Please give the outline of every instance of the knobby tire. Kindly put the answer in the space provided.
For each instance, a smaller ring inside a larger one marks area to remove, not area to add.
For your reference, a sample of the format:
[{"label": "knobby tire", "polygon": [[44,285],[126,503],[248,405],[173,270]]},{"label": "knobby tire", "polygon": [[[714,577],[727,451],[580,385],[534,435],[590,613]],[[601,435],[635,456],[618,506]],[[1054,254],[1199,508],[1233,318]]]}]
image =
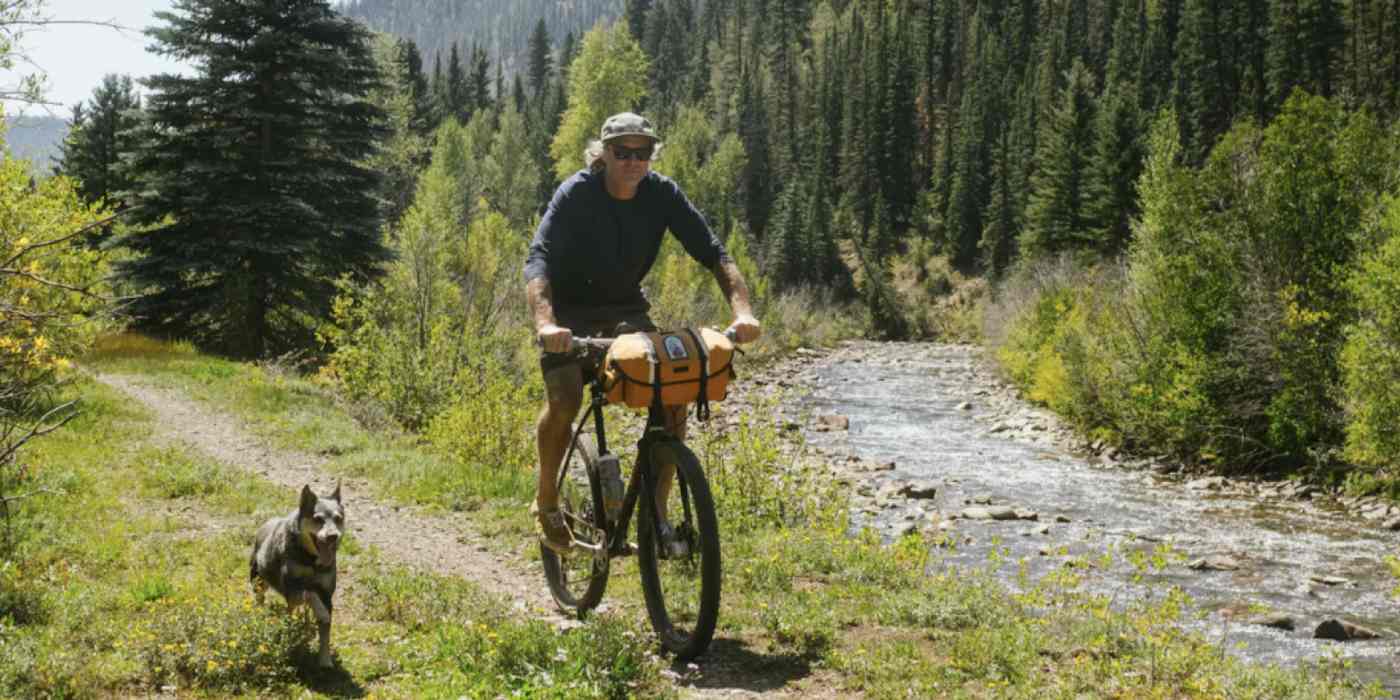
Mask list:
[{"label": "knobby tire", "polygon": [[685,515],[684,500],[688,500],[692,532],[690,557],[676,562],[658,557],[653,479],[643,479],[643,490],[638,509],[638,561],[643,591],[650,621],[664,648],[685,662],[704,653],[712,640],[718,617],[721,582],[721,559],[718,526],[712,494],[698,459],[682,442],[669,440],[653,445],[651,450],[652,472],[668,461],[676,465],[676,477],[671,488],[668,517],[673,527],[680,527]]},{"label": "knobby tire", "polygon": [[[604,537],[603,520],[606,516],[596,466],[597,449],[590,436],[581,435],[576,438],[574,452],[560,468],[560,507],[565,513],[565,519],[578,539],[592,539],[601,542]],[[606,556],[594,557],[592,553],[578,548],[562,556],[542,543],[540,547],[543,569],[552,597],[561,611],[581,617],[600,603],[607,585],[610,559]],[[587,474],[587,488],[569,477],[580,473]]]}]

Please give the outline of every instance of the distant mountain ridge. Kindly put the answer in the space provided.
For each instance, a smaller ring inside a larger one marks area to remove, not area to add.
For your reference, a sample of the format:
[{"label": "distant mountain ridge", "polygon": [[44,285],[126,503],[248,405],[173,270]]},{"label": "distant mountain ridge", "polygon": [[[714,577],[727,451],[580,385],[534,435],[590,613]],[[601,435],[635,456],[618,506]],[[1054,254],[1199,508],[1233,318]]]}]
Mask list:
[{"label": "distant mountain ridge", "polygon": [[14,156],[31,160],[36,174],[49,175],[52,171],[52,167],[60,154],[60,146],[69,129],[69,122],[63,118],[44,116],[18,116],[6,118],[6,128],[3,138]]},{"label": "distant mountain ridge", "polygon": [[348,16],[361,20],[372,29],[413,40],[422,52],[425,71],[431,71],[435,55],[440,53],[445,71],[452,44],[456,43],[465,63],[473,44],[484,47],[493,64],[500,61],[507,78],[524,69],[529,36],[539,19],[543,18],[553,45],[557,47],[568,32],[580,36],[600,20],[610,21],[624,14],[624,0],[346,0],[338,4],[337,9]]}]

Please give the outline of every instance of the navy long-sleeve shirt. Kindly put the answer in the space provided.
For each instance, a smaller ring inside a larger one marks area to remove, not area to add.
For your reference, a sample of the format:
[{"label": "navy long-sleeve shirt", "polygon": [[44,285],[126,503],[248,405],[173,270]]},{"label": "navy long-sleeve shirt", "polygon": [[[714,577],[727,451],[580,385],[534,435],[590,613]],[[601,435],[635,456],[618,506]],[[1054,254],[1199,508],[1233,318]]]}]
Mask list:
[{"label": "navy long-sleeve shirt", "polygon": [[640,183],[635,198],[617,201],[606,191],[603,174],[583,170],[568,178],[556,191],[536,231],[524,265],[525,282],[543,277],[549,281],[557,317],[566,318],[589,317],[604,309],[646,312],[649,306],[640,285],[657,258],[665,231],[669,229],[692,258],[708,269],[729,256],[704,219],[672,180],[652,171]]}]

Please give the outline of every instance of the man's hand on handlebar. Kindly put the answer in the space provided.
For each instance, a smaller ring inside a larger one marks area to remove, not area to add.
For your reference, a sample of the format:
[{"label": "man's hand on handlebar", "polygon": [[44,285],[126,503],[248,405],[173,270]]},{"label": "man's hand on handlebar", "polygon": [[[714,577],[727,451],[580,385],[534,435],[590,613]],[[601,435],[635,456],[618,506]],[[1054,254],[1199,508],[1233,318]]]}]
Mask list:
[{"label": "man's hand on handlebar", "polygon": [[569,352],[572,347],[573,336],[571,330],[554,324],[546,324],[538,328],[537,339],[542,350],[547,353],[562,353]]},{"label": "man's hand on handlebar", "polygon": [[761,325],[755,317],[749,314],[738,314],[728,330],[733,332],[731,337],[740,344],[751,343],[759,339],[762,334]]}]

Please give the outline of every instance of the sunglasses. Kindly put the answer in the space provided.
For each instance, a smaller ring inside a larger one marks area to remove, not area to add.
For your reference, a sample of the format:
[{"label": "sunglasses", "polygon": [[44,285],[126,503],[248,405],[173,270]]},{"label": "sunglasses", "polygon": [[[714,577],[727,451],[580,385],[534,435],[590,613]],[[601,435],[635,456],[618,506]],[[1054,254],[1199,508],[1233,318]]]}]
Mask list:
[{"label": "sunglasses", "polygon": [[626,161],[634,158],[637,160],[644,162],[650,161],[654,152],[654,146],[649,146],[634,148],[630,148],[618,145],[612,145],[610,147],[615,158],[620,161]]}]

